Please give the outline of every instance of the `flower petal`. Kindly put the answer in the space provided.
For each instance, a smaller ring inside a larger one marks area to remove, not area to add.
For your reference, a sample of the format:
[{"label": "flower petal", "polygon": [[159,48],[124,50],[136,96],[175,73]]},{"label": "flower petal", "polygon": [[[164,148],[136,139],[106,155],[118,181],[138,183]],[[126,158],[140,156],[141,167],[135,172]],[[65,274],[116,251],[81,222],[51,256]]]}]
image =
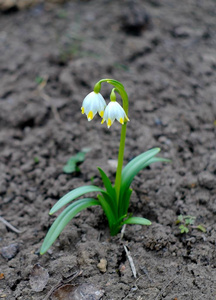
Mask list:
[{"label": "flower petal", "polygon": [[111,101],[106,108],[104,114],[103,119],[101,123],[104,123],[105,120],[107,123],[107,125],[108,129],[113,123],[116,118],[123,126],[124,122],[129,121],[129,120],[124,110],[121,105],[117,102],[115,101]]},{"label": "flower petal", "polygon": [[81,109],[82,114],[86,113],[85,114],[87,115],[88,121],[91,121],[94,117],[97,112],[98,112],[101,117],[103,117],[105,106],[106,108],[106,103],[104,99],[100,93],[95,93],[94,91],[90,93],[84,98],[83,103]]}]

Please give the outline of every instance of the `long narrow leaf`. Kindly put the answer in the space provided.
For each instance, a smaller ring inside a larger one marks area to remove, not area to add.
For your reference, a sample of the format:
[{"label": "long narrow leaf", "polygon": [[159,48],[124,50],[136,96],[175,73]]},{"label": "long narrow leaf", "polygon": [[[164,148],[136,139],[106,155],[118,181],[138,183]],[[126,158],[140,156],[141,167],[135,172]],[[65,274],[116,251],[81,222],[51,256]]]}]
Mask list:
[{"label": "long narrow leaf", "polygon": [[124,182],[122,179],[121,188],[121,189],[119,201],[119,216],[122,215],[127,214],[127,211],[129,206],[129,202],[132,191],[129,187],[135,175],[142,169],[148,166],[153,163],[158,162],[170,162],[170,160],[158,157],[153,157],[143,162],[143,158],[141,156],[141,159],[137,161],[135,167],[134,165],[132,170],[129,170],[127,176],[124,178]]},{"label": "long narrow leaf", "polygon": [[111,195],[104,191],[102,192],[101,192],[104,198],[109,205],[112,211],[114,216],[116,217],[114,218],[118,218],[118,209],[117,204],[114,197],[113,199],[111,196]]},{"label": "long narrow leaf", "polygon": [[113,197],[115,197],[115,189],[113,188],[110,180],[106,174],[102,169],[98,167],[98,169],[100,173],[102,180],[106,189],[108,193],[109,194]]},{"label": "long narrow leaf", "polygon": [[117,218],[117,210],[116,195],[115,188],[113,188],[110,180],[104,171],[100,168],[98,168],[99,171],[101,175],[102,179],[102,180],[107,191],[107,193],[103,192],[102,193],[105,198],[110,205],[113,212],[116,218]]},{"label": "long narrow leaf", "polygon": [[113,225],[114,224],[115,224],[117,220],[116,221],[115,215],[111,208],[109,203],[108,202],[103,196],[99,195],[98,196],[98,197],[100,204],[101,205],[104,212],[108,220],[109,226],[111,229]]},{"label": "long narrow leaf", "polygon": [[122,173],[122,179],[127,176],[128,172],[130,172],[131,169],[134,168],[135,165],[140,164],[140,161],[144,161],[144,162],[148,160],[152,157],[156,155],[159,151],[160,153],[160,148],[154,148],[152,149],[147,151],[137,156],[133,159],[123,168]]},{"label": "long narrow leaf", "polygon": [[[130,187],[131,183],[136,175],[140,172],[139,171],[146,167],[151,163],[154,161],[150,161],[151,158],[157,154],[160,150],[159,148],[155,148],[155,149],[150,150],[138,156],[125,166],[125,167],[122,171],[121,191],[124,190],[124,191]],[[157,159],[157,161],[160,161],[160,159]]]},{"label": "long narrow leaf", "polygon": [[94,192],[103,192],[104,190],[98,187],[91,185],[89,186],[85,186],[79,187],[71,191],[62,197],[51,209],[49,214],[51,215],[67,204],[72,201],[78,197],[83,195],[87,193]]},{"label": "long narrow leaf", "polygon": [[139,217],[130,217],[124,221],[123,224],[134,224],[147,225],[151,225],[151,221],[150,221],[147,219]]},{"label": "long narrow leaf", "polygon": [[154,157],[149,160],[148,161],[148,165],[149,165],[156,162],[171,162],[171,160],[169,159],[167,159],[159,157]]},{"label": "long narrow leaf", "polygon": [[140,170],[145,168],[151,164],[157,162],[170,162],[170,160],[158,157],[153,157],[146,161],[141,159],[140,158],[140,163],[139,161],[128,171],[128,175],[127,173],[122,180],[121,185],[120,199],[119,202],[123,203],[123,199],[125,196],[125,194],[129,188],[134,178],[139,172]]},{"label": "long narrow leaf", "polygon": [[84,209],[91,206],[100,205],[99,201],[95,199],[91,198],[86,198],[78,200],[70,205],[59,215],[50,228],[45,238],[40,251],[40,254],[44,254],[50,247],[54,242],[71,219],[77,214]]},{"label": "long narrow leaf", "polygon": [[119,204],[119,217],[124,216],[122,215],[127,215],[130,199],[132,193],[132,189],[128,188],[130,189],[125,190],[125,193],[120,197]]}]

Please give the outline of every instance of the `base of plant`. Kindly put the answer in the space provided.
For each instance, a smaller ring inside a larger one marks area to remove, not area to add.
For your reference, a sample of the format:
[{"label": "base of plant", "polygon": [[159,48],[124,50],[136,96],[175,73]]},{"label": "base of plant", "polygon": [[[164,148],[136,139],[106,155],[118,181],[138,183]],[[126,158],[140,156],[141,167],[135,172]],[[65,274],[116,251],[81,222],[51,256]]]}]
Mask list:
[{"label": "base of plant", "polygon": [[[108,220],[110,231],[110,235],[114,236],[118,234],[124,224],[130,224],[151,225],[151,222],[147,219],[139,217],[134,217],[128,214],[129,203],[132,190],[130,186],[134,178],[140,170],[155,162],[166,162],[170,160],[156,157],[154,156],[161,150],[158,148],[154,148],[138,156],[128,163],[123,169],[119,196],[117,199],[116,188],[111,183],[109,179],[103,170],[99,168],[100,174],[105,187],[105,190],[96,186],[92,185],[77,188],[71,191],[60,199],[53,207],[50,211],[50,214],[53,214],[64,206],[72,202],[57,218],[49,230],[44,240],[40,253],[42,254],[46,252],[54,242],[65,227],[69,222],[75,216],[81,211],[86,208],[97,205],[101,206]],[[99,193],[97,199],[91,198],[85,198],[74,201],[75,199],[88,193],[93,193],[91,192]]]}]

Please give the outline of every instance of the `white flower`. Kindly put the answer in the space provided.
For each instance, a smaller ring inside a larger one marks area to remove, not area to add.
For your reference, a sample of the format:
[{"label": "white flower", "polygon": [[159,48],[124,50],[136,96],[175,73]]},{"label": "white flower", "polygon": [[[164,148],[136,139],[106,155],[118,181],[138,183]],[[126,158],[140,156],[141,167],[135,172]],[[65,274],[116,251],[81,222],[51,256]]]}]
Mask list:
[{"label": "white flower", "polygon": [[95,93],[94,91],[90,93],[84,98],[83,103],[81,109],[82,114],[86,113],[88,121],[91,121],[94,117],[97,111],[102,118],[104,114],[104,110],[106,106],[106,103],[103,97],[100,93]]},{"label": "white flower", "polygon": [[108,129],[113,123],[116,118],[122,125],[127,121],[129,121],[129,120],[124,110],[119,103],[115,101],[111,101],[107,106],[104,113],[103,119],[101,123],[103,124],[106,120]]}]

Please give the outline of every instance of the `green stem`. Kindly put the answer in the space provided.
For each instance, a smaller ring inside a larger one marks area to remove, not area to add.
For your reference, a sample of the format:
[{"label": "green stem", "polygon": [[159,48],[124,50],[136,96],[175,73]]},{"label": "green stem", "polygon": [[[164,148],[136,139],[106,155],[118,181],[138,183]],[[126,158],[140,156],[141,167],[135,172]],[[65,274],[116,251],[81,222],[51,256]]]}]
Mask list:
[{"label": "green stem", "polygon": [[121,179],[122,170],[124,157],[124,151],[125,145],[126,133],[127,123],[122,125],[121,134],[119,149],[118,158],[118,164],[116,173],[115,186],[116,192],[117,206],[119,203],[119,197],[120,193]]}]

